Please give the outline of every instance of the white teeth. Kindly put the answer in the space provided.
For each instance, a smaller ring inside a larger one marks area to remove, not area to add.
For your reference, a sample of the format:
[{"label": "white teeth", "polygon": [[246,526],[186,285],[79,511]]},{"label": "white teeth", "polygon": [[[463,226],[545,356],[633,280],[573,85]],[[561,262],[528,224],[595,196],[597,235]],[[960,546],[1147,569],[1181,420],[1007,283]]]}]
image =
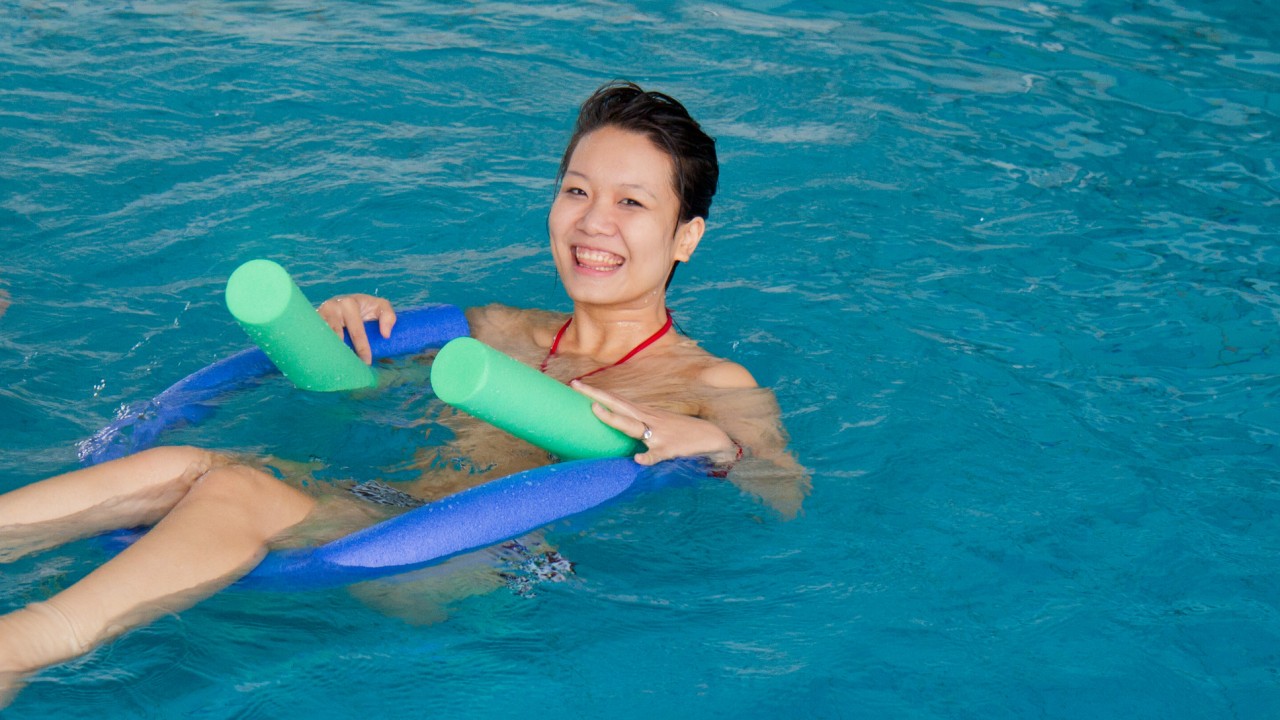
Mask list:
[{"label": "white teeth", "polygon": [[623,258],[615,254],[600,250],[581,248],[579,247],[575,249],[575,258],[579,264],[596,269],[607,269],[619,266],[624,262]]}]

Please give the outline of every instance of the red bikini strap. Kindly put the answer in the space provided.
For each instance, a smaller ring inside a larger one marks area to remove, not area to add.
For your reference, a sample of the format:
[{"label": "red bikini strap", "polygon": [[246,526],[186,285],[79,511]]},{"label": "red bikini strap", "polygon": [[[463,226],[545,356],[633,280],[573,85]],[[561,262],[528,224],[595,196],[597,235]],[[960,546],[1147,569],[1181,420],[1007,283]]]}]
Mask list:
[{"label": "red bikini strap", "polygon": [[[570,382],[584,378],[609,368],[621,365],[665,335],[673,325],[673,317],[669,309],[665,309],[666,315],[666,321],[659,330],[639,344],[617,361],[609,365],[596,369],[573,378]],[[563,335],[572,321],[571,316],[559,330],[556,335],[547,356],[541,364],[540,369],[545,373],[549,361],[556,353]]]},{"label": "red bikini strap", "polygon": [[547,355],[542,362],[539,370],[545,374],[549,361],[558,352],[558,347],[565,332],[572,321],[572,315],[559,329],[554,338]]}]

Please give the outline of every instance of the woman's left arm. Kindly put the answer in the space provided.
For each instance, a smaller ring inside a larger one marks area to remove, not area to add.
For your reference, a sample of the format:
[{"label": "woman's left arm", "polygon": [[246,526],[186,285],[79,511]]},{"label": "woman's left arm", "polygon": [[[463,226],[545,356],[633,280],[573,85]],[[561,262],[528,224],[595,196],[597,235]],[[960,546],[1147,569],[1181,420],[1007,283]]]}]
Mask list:
[{"label": "woman's left arm", "polygon": [[794,517],[810,487],[810,476],[787,449],[788,437],[780,421],[778,404],[772,392],[758,386],[747,371],[735,363],[723,362],[703,372],[700,378],[701,409],[697,418],[630,402],[612,393],[575,381],[572,386],[594,400],[593,410],[599,419],[623,433],[645,442],[648,450],[635,456],[636,461],[646,465],[677,457],[702,456],[729,470],[728,478],[745,490],[759,496],[787,517]]}]

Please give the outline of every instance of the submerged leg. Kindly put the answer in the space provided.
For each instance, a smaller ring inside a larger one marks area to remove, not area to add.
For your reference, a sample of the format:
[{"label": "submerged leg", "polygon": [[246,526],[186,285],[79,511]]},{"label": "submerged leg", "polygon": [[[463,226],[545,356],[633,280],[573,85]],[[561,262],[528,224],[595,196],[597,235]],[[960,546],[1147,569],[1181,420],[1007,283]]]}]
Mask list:
[{"label": "submerged leg", "polygon": [[156,523],[185,496],[195,480],[214,468],[229,462],[227,458],[212,452],[190,447],[162,447],[50,478],[0,495],[0,562],[11,561],[30,552],[110,530]]},{"label": "submerged leg", "polygon": [[192,605],[250,571],[265,554],[269,539],[306,518],[315,503],[310,497],[255,469],[237,465],[218,466],[199,478],[147,535],[72,586],[45,601],[0,617],[0,698],[7,680],[12,685],[25,673],[75,657],[130,628]]}]

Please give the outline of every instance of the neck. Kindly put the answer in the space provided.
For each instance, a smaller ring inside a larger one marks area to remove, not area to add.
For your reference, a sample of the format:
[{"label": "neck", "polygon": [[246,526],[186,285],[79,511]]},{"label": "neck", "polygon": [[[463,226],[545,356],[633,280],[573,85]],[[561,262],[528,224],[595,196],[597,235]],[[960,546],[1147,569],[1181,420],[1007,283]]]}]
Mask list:
[{"label": "neck", "polygon": [[601,362],[613,362],[633,349],[636,345],[655,333],[666,323],[667,316],[665,307],[660,298],[658,303],[637,308],[599,308],[575,303],[572,322],[562,338],[560,351],[590,357]]}]

